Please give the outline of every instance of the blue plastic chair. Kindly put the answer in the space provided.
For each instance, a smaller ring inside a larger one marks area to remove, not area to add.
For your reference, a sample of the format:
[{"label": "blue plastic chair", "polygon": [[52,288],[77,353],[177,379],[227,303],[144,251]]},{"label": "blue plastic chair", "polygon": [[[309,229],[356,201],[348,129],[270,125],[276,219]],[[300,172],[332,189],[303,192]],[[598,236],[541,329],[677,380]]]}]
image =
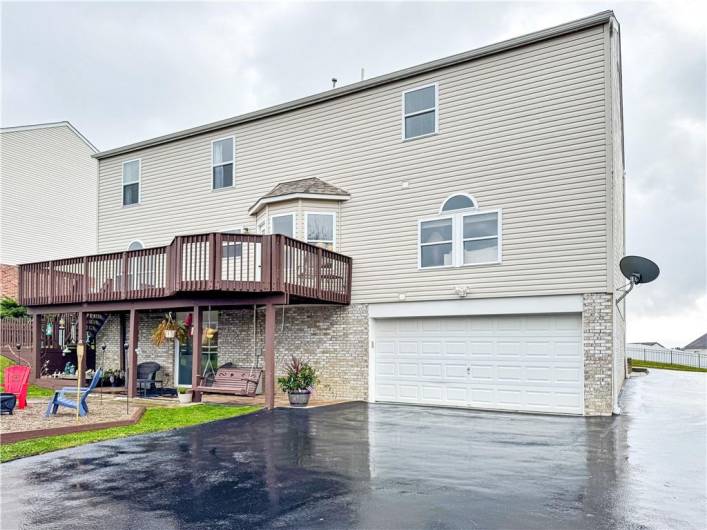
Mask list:
[{"label": "blue plastic chair", "polygon": [[[89,386],[78,389],[75,387],[63,387],[61,390],[55,391],[53,398],[50,401],[45,416],[49,416],[57,413],[59,406],[62,406],[73,409],[79,408],[79,415],[84,416],[88,414],[87,398],[97,385],[102,375],[102,369],[96,371]],[[79,400],[70,399],[66,397],[67,393],[76,395],[80,390]]]}]

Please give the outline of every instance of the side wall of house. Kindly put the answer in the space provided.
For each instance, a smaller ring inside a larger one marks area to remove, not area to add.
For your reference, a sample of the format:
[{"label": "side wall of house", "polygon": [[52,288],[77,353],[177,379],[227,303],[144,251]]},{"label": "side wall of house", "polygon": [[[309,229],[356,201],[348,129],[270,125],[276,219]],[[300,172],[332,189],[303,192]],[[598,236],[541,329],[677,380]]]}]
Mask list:
[{"label": "side wall of house", "polygon": [[[91,157],[93,150],[67,126],[58,126],[0,133],[0,188],[0,263],[15,264],[92,254],[97,252],[97,184],[98,162]],[[58,231],[71,237],[57,237]]]},{"label": "side wall of house", "polygon": [[[610,162],[610,192],[608,196],[610,206],[611,234],[609,240],[612,248],[608,253],[610,260],[608,265],[610,294],[612,292],[612,302],[617,298],[617,291],[626,281],[619,267],[620,260],[625,254],[625,173],[623,127],[621,49],[619,25],[614,21],[604,28],[608,33],[608,41],[609,51],[608,55],[610,78],[610,106],[609,115],[611,120],[609,129],[610,139],[610,150],[607,155]],[[618,410],[618,399],[627,374],[625,342],[626,338],[626,304],[623,300],[620,304],[612,304],[613,316],[612,320],[613,384],[613,402],[614,410]]]},{"label": "side wall of house", "polygon": [[[124,250],[131,239],[139,239],[149,246],[167,244],[175,234],[222,230],[229,226],[255,226],[255,219],[247,214],[249,206],[280,182],[316,176],[351,193],[351,199],[341,204],[337,250],[354,258],[352,299],[355,303],[394,302],[403,293],[408,301],[453,299],[455,285],[469,285],[471,298],[599,292],[607,291],[606,107],[604,25],[593,27],[271,117],[101,160],[100,167],[100,252]],[[473,194],[482,209],[502,208],[503,265],[418,270],[418,219],[436,216],[444,199],[457,191]],[[401,139],[402,91],[437,82],[439,91],[439,134],[406,142]],[[211,140],[230,135],[236,138],[235,187],[211,191]],[[141,205],[125,208],[121,205],[121,162],[137,158],[142,159]]]},{"label": "side wall of house", "polygon": [[19,275],[18,266],[12,265],[0,264],[0,297],[11,297],[9,298],[17,299],[19,292],[18,287]]}]

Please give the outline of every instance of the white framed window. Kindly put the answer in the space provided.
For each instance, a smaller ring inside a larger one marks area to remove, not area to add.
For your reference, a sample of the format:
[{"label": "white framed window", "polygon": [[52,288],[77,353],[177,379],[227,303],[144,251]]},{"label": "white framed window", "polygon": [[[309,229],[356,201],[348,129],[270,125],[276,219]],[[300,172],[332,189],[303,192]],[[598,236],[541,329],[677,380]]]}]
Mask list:
[{"label": "white framed window", "polygon": [[212,141],[212,188],[213,190],[231,187],[234,185],[235,138],[234,136],[230,136]]},{"label": "white framed window", "polygon": [[438,87],[437,82],[429,85],[414,88],[403,92],[402,97],[402,136],[403,140],[408,140],[436,134],[438,131]]},{"label": "white framed window", "polygon": [[262,220],[258,222],[256,230],[257,230],[257,234],[266,234],[267,230],[267,222],[264,218]]},{"label": "white framed window", "polygon": [[295,214],[293,213],[273,215],[270,218],[270,234],[281,234],[293,238],[295,237]]},{"label": "white framed window", "polygon": [[456,194],[447,198],[439,209],[446,214],[433,218],[423,219],[418,222],[418,265],[420,269],[498,264],[502,262],[502,213],[501,209],[479,210],[477,201],[468,194]]},{"label": "white framed window", "polygon": [[136,159],[123,162],[122,165],[122,205],[125,206],[140,204],[141,159]]},{"label": "white framed window", "polygon": [[129,244],[127,248],[128,251],[142,250],[144,247],[143,243],[139,240],[132,240]]},{"label": "white framed window", "polygon": [[332,212],[307,212],[305,215],[305,238],[306,242],[320,246],[327,249],[332,250],[336,247],[336,215]]},{"label": "white framed window", "polygon": [[498,264],[501,260],[500,247],[500,210],[477,213],[461,214],[461,235],[462,245],[461,252],[462,256],[461,261],[462,265]]},{"label": "white framed window", "polygon": [[447,267],[452,266],[454,254],[453,250],[453,217],[446,217],[420,221],[419,226],[419,235],[420,249],[419,264],[420,268]]}]

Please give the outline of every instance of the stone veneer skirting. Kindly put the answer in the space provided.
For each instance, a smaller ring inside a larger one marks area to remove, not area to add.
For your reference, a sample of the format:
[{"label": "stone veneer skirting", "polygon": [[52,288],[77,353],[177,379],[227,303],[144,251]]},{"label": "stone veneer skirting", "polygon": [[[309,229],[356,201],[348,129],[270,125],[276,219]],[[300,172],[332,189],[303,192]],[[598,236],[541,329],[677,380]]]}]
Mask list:
[{"label": "stone veneer skirting", "polygon": [[612,366],[613,360],[613,313],[614,307],[612,294],[597,293],[583,295],[583,309],[582,318],[584,362],[584,411],[586,415],[611,415],[613,411],[613,402],[612,389],[614,384]]},{"label": "stone veneer skirting", "polygon": [[[276,373],[281,375],[293,354],[311,363],[319,372],[321,381],[316,390],[318,397],[325,399],[350,399],[365,400],[368,396],[368,364],[369,360],[368,339],[368,305],[354,304],[349,306],[316,305],[312,306],[290,306],[276,310]],[[613,386],[619,391],[625,375],[623,355],[623,351],[617,351],[618,358],[614,359],[614,350],[621,350],[615,343],[623,337],[623,328],[615,330],[615,326],[623,324],[623,317],[615,314],[612,294],[595,293],[584,295],[582,316],[584,363],[584,411],[586,415],[611,415],[614,408]],[[264,309],[257,310],[254,335],[252,309],[221,310],[219,317],[218,361],[220,365],[229,362],[239,366],[263,365],[264,329]],[[173,381],[174,367],[174,351],[172,343],[159,349],[150,343],[151,332],[163,317],[162,313],[140,314],[140,351],[137,362],[151,360],[162,364],[164,381]],[[119,318],[113,314],[101,330],[97,342],[107,344],[105,368],[118,368]]]}]

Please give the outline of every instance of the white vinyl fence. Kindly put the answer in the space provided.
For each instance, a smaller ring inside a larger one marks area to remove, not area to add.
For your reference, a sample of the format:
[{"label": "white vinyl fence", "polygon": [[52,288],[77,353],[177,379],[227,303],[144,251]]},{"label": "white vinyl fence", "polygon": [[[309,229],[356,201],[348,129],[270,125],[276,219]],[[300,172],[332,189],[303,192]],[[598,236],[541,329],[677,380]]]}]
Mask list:
[{"label": "white vinyl fence", "polygon": [[688,366],[700,368],[707,368],[707,354],[688,352],[680,350],[657,347],[632,345],[626,345],[626,356],[633,359]]}]

